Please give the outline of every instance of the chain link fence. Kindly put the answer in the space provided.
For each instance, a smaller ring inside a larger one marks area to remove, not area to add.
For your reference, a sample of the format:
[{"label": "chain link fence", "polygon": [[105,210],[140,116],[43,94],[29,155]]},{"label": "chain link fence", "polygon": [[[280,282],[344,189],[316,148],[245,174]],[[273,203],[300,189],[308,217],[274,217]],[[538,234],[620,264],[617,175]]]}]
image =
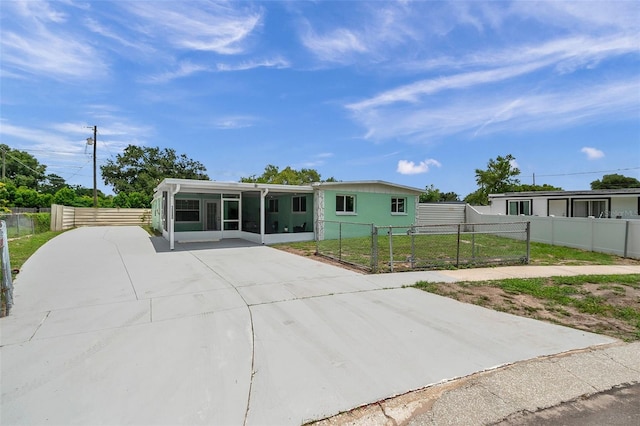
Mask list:
[{"label": "chain link fence", "polygon": [[48,231],[50,228],[51,217],[50,213],[0,213],[0,219],[6,222],[7,237],[11,239]]},{"label": "chain link fence", "polygon": [[8,246],[7,225],[4,220],[0,220],[0,259],[1,281],[1,303],[0,318],[8,315],[13,305],[13,294],[12,273],[10,263],[9,251]]},{"label": "chain link fence", "polygon": [[318,225],[316,248],[317,254],[373,272],[391,272],[424,269],[440,269],[503,264],[525,264],[529,262],[530,244],[530,226],[528,222],[457,224],[427,225],[400,227],[382,227],[371,224],[320,221]]}]

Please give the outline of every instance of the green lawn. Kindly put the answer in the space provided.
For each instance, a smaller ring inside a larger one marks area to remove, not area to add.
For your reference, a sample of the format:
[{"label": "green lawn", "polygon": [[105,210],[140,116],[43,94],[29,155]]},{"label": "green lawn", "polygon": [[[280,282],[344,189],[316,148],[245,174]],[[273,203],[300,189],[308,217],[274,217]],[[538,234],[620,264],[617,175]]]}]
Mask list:
[{"label": "green lawn", "polygon": [[[402,235],[392,237],[393,247],[389,246],[389,236],[381,235],[377,237],[378,258],[377,267],[379,272],[389,271],[390,253],[393,249],[394,270],[405,270],[411,268],[412,244],[415,251],[414,266],[418,267],[438,269],[454,267],[459,261],[459,268],[487,264],[520,264],[526,256],[527,250],[525,241],[486,234],[461,234],[459,253],[457,249],[457,234],[447,235],[419,235],[412,241],[412,236]],[[613,264],[619,261],[618,257],[607,254],[586,251],[564,247],[532,242],[530,246],[530,264],[549,265]],[[373,243],[371,237],[359,237],[340,240],[326,240],[318,242],[318,253],[366,268],[370,268],[372,263]],[[275,245],[275,247],[289,248],[310,255],[316,253],[316,242],[301,242]]]}]

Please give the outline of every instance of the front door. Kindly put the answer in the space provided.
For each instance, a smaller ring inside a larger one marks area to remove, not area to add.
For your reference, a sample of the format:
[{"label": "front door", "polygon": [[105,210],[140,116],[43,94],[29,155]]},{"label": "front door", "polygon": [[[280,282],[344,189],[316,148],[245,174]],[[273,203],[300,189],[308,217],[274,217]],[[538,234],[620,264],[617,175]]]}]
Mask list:
[{"label": "front door", "polygon": [[210,203],[210,201],[206,203],[206,231],[216,231],[220,230],[220,220],[219,207],[219,203],[215,201]]}]

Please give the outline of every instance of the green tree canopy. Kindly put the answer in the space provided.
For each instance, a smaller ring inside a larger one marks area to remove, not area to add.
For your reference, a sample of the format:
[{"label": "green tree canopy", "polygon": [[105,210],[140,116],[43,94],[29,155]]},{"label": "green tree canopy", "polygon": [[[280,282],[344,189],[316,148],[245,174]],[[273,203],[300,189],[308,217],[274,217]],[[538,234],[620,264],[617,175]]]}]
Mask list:
[{"label": "green tree canopy", "polygon": [[439,189],[435,188],[433,184],[425,188],[425,192],[420,195],[419,202],[424,203],[435,202],[460,201],[459,195],[453,192],[442,193]]},{"label": "green tree canopy", "polygon": [[464,201],[470,204],[483,205],[488,205],[488,194],[510,192],[521,183],[516,177],[520,174],[520,170],[513,166],[515,159],[510,153],[504,157],[499,156],[495,159],[490,159],[485,170],[479,169],[475,169],[476,179],[479,189],[465,197]]},{"label": "green tree canopy", "polygon": [[603,176],[602,180],[596,180],[590,183],[591,189],[595,190],[600,189],[612,189],[635,188],[640,188],[640,182],[637,178],[628,177],[618,174],[611,174]]},{"label": "green tree canopy", "polygon": [[37,190],[41,182],[45,180],[46,176],[46,166],[41,164],[34,156],[26,152],[11,148],[4,144],[0,144],[0,155],[4,156],[4,162],[5,182],[10,181],[18,188],[22,187]]},{"label": "green tree canopy", "polygon": [[247,177],[242,177],[240,181],[247,183],[265,183],[274,184],[297,185],[303,185],[315,182],[335,182],[335,179],[332,177],[326,180],[322,180],[320,174],[314,169],[309,169],[303,168],[299,170],[293,169],[289,166],[282,170],[280,170],[276,165],[267,165],[262,175],[258,176],[254,175]]},{"label": "green tree canopy", "polygon": [[149,205],[155,188],[164,178],[175,178],[208,180],[205,165],[182,154],[178,155],[173,149],[153,147],[143,147],[130,145],[125,148],[123,153],[117,155],[115,161],[110,159],[100,167],[104,183],[112,186],[116,194],[137,192],[145,196],[145,207]]}]

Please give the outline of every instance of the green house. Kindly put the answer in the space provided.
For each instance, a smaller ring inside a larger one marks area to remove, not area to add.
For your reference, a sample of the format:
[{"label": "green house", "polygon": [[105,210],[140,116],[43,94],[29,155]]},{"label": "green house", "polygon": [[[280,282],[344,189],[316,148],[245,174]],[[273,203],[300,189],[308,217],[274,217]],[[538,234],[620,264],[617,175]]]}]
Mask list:
[{"label": "green house", "polygon": [[206,181],[182,179],[165,179],[156,187],[152,204],[152,226],[168,240],[172,250],[175,242],[215,241],[223,239],[243,239],[261,244],[335,238],[327,223],[346,222],[357,224],[374,224],[378,226],[409,226],[415,223],[419,196],[422,190],[381,181],[323,182],[306,185],[284,185]]}]

